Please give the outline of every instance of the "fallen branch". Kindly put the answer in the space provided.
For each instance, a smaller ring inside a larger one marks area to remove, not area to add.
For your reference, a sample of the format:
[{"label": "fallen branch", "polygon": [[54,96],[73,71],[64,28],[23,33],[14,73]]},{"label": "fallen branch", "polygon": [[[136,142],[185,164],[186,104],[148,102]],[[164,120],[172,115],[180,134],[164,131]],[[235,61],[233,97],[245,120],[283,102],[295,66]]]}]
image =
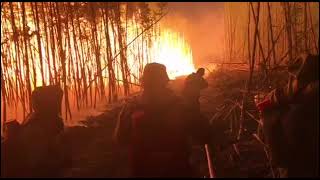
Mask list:
[{"label": "fallen branch", "polygon": [[[129,84],[130,84],[141,87],[141,85],[139,84],[134,83],[130,82],[126,82]],[[117,81],[123,82],[123,80],[115,79]]]},{"label": "fallen branch", "polygon": [[233,148],[236,153],[238,157],[240,157],[240,153],[236,145],[237,144],[233,144]]},{"label": "fallen branch", "polygon": [[258,135],[254,133],[255,134],[252,134],[255,139],[261,144],[265,147],[268,148],[270,147],[262,141]]},{"label": "fallen branch", "polygon": [[230,109],[228,113],[224,118],[223,121],[227,119],[235,108],[239,105],[236,104],[234,105],[230,108]]},{"label": "fallen branch", "polygon": [[262,125],[261,121],[257,119],[250,113],[246,110],[246,114],[250,115],[248,116],[250,117],[257,122],[257,123]]}]

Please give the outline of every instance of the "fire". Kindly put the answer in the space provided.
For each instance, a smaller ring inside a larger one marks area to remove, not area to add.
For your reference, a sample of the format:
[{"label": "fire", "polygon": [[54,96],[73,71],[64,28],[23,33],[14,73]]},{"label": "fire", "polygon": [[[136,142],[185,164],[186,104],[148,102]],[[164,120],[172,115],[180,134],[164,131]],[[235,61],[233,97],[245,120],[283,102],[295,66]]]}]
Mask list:
[{"label": "fire", "polygon": [[[97,63],[101,63],[103,83],[106,96],[108,93],[110,81],[107,65],[111,55],[115,81],[119,86],[116,92],[121,96],[122,91],[121,87],[123,80],[121,69],[119,52],[125,51],[125,59],[128,65],[129,71],[130,84],[139,84],[143,69],[146,64],[152,62],[157,62],[165,65],[170,79],[174,79],[179,76],[189,74],[194,71],[194,67],[191,47],[185,39],[182,33],[174,31],[175,30],[162,26],[161,22],[154,24],[150,28],[141,25],[141,18],[139,19],[140,10],[131,18],[126,19],[125,14],[127,14],[122,12],[121,23],[123,47],[129,44],[125,49],[120,49],[119,30],[117,25],[109,19],[109,21],[105,21],[102,17],[97,17],[95,25],[91,24],[90,20],[83,18],[76,18],[62,19],[65,21],[60,24],[61,32],[60,38],[58,34],[57,18],[50,16],[50,11],[54,12],[55,7],[50,4],[44,3],[45,18],[40,12],[38,21],[39,29],[36,25],[36,21],[29,3],[24,4],[26,9],[25,18],[26,27],[24,28],[23,24],[22,3],[13,3],[13,9],[15,13],[11,14],[8,3],[4,4],[1,14],[1,58],[2,76],[5,83],[4,88],[6,92],[6,98],[10,99],[17,104],[17,107],[21,110],[23,104],[28,107],[27,80],[30,80],[30,90],[32,91],[36,86],[47,85],[55,80],[62,82],[63,74],[63,68],[65,68],[66,83],[68,91],[70,104],[75,108],[76,102],[80,102],[80,107],[87,106],[87,98],[92,103],[92,97],[96,98],[95,95],[97,89],[101,87],[96,79],[98,74]],[[15,111],[9,110],[6,116],[14,118],[18,116]],[[17,34],[12,33],[15,26]],[[108,46],[107,39],[109,39],[111,47]],[[140,88],[134,86],[132,89],[138,90]],[[93,30],[92,26],[96,26],[96,30]],[[2,96],[0,101],[4,102]],[[63,53],[59,53],[62,48]],[[39,3],[39,9],[42,9]],[[40,42],[37,36],[39,34]],[[26,73],[29,68],[29,74]],[[25,100],[21,99],[23,96]]]},{"label": "fire", "polygon": [[[169,78],[173,79],[179,76],[189,74],[193,72],[195,68],[194,67],[192,55],[192,50],[187,42],[181,34],[172,30],[168,28],[164,28],[166,29],[161,30],[160,35],[153,39],[152,44],[148,47],[146,42],[142,43],[147,47],[144,51],[144,58],[148,60],[147,62],[143,62],[144,66],[148,62],[155,62],[163,64],[166,66]],[[132,68],[132,72],[138,72],[139,68],[136,64],[137,64],[134,58],[136,56],[138,56],[138,51],[132,54],[134,55],[129,55],[128,57],[129,64]],[[134,51],[133,47],[130,47],[129,50],[130,52]],[[136,43],[140,43],[136,46],[142,45],[138,39]],[[133,36],[127,39],[131,39],[136,38]],[[129,35],[134,34],[132,31]]]},{"label": "fire", "polygon": [[[15,26],[18,32],[17,36],[13,35],[13,23],[9,17],[10,13],[8,4],[7,3],[2,13],[7,15],[1,17],[1,30],[2,48],[1,53],[6,55],[1,57],[1,64],[4,68],[3,75],[5,82],[9,82],[13,85],[5,84],[6,89],[12,91],[17,91],[21,95],[9,94],[18,99],[20,95],[26,96],[25,92],[27,79],[30,79],[31,89],[44,84],[48,85],[56,76],[61,82],[63,65],[62,59],[65,59],[66,81],[69,92],[73,93],[76,89],[78,84],[81,90],[88,87],[95,87],[94,79],[98,75],[97,62],[101,64],[104,87],[108,90],[109,77],[108,70],[108,48],[107,39],[110,39],[112,64],[117,84],[122,84],[123,80],[120,63],[121,59],[117,54],[123,51],[128,65],[130,81],[134,84],[139,84],[143,68],[148,63],[153,62],[157,62],[165,65],[170,79],[174,79],[179,76],[186,75],[192,73],[195,69],[193,62],[191,47],[185,39],[182,33],[173,30],[164,26],[160,22],[155,24],[145,32],[144,30],[148,27],[143,27],[138,17],[140,10],[130,20],[122,16],[121,26],[123,29],[122,36],[126,38],[122,46],[129,44],[126,48],[120,49],[117,26],[110,21],[106,23],[102,18],[97,18],[96,23],[96,29],[94,33],[90,22],[86,19],[68,19],[68,27],[64,22],[61,26],[61,46],[59,44],[57,33],[57,25],[52,26],[56,19],[51,22],[49,15],[40,20],[38,31],[35,20],[31,13],[30,4],[26,3],[26,13],[25,22],[27,26],[24,33],[21,11],[22,3],[14,3],[14,12]],[[59,46],[64,53],[65,57],[60,57]],[[46,7],[45,10],[48,15],[50,8]],[[40,40],[38,43],[37,34],[40,33]],[[96,41],[91,39],[96,35]],[[27,44],[23,39],[27,37]],[[13,37],[17,37],[17,43]],[[29,74],[26,73],[29,68]],[[109,33],[105,33],[108,29]],[[99,56],[97,56],[97,49]]]},{"label": "fire", "polygon": [[[186,41],[181,33],[176,32],[169,28],[164,28],[159,24],[147,31],[140,37],[136,38],[139,33],[144,29],[135,18],[128,20],[128,25],[124,24],[122,26],[126,26],[126,42],[128,43],[134,40],[134,41],[131,45],[127,47],[126,52],[127,60],[132,79],[141,75],[141,67],[150,62],[157,62],[163,64],[167,67],[167,71],[170,78],[173,79],[178,76],[189,74],[195,70],[192,55],[192,51],[187,41]],[[43,30],[41,33],[41,42],[42,62],[45,84],[49,84],[49,73],[53,74],[53,62],[48,62],[54,58],[51,53],[47,54],[46,48],[52,48],[47,46],[47,41],[45,44],[45,34]],[[43,84],[40,67],[41,65],[37,47],[37,41],[36,36],[32,36],[29,43],[33,44],[33,62],[29,64],[30,76],[32,79],[35,73],[37,86]],[[69,46],[67,40],[63,41],[63,45],[66,47],[65,51],[67,60],[66,65],[67,78],[71,79],[72,74],[68,74],[70,68],[74,70],[78,67],[75,62],[75,58],[77,55],[75,47],[80,48],[80,44],[72,38],[69,39],[71,45]],[[117,32],[113,33],[111,31],[113,29],[109,23],[110,39],[113,58],[120,50],[119,44],[115,43],[118,37]],[[107,66],[106,58],[108,58],[106,54],[107,45],[105,41],[100,41],[100,54],[102,68]],[[79,58],[88,58],[88,56],[94,56],[94,54],[88,52],[95,48],[90,44],[82,44],[82,45],[85,52],[84,57],[79,53]],[[97,32],[97,36],[101,39],[106,39],[105,32],[106,26],[100,22],[96,26],[101,30]],[[97,70],[94,57],[91,57],[85,66],[95,74]],[[31,16],[27,16],[27,23],[29,28],[29,33],[36,31],[35,23]],[[15,49],[15,45],[12,40],[8,46],[14,58],[23,57],[21,54],[16,54]],[[114,59],[119,63],[115,65],[115,72],[118,73],[117,79],[121,81],[122,79],[120,71],[120,56]],[[16,71],[13,66],[7,68],[7,72],[9,77],[16,81]],[[22,79],[26,80],[26,67],[21,65],[19,69],[22,74]],[[8,31],[12,29],[11,25],[7,19],[2,23]],[[103,72],[106,82],[108,78],[107,70],[104,68]],[[84,27],[84,32],[91,34],[91,29]],[[57,67],[61,68],[61,62],[55,62]],[[22,30],[22,24],[18,22],[17,27]],[[33,72],[32,63],[34,63],[36,73]],[[90,81],[90,77],[79,77],[84,78]],[[71,28],[68,33],[72,33]],[[63,39],[67,38],[63,34]],[[72,79],[69,84],[73,84]],[[6,32],[2,31],[2,35]],[[57,58],[57,53],[54,57]]]},{"label": "fire", "polygon": [[[139,77],[139,73],[142,63],[143,66],[150,62],[155,62],[160,63],[165,65],[170,79],[174,79],[179,76],[186,75],[192,73],[195,69],[193,61],[192,51],[190,46],[181,33],[176,32],[169,28],[159,28],[163,25],[159,25],[149,31],[149,33],[153,35],[151,38],[152,42],[153,43],[149,44],[147,35],[141,36],[134,41],[127,49],[127,57],[128,63],[130,70],[134,77]],[[127,27],[127,42],[130,42],[134,40],[143,28],[132,26]],[[141,54],[138,49],[143,49],[142,61],[137,60]],[[136,24],[134,17],[128,24]],[[118,48],[117,44],[116,46],[112,45],[116,49]],[[115,38],[112,36],[111,41]]]},{"label": "fire", "polygon": [[195,70],[192,57],[192,52],[190,47],[188,44],[180,34],[169,29],[165,29],[161,34],[158,40],[155,41],[151,50],[154,56],[154,62],[163,63],[167,68],[168,73],[170,78],[174,78],[178,76],[189,74]]}]

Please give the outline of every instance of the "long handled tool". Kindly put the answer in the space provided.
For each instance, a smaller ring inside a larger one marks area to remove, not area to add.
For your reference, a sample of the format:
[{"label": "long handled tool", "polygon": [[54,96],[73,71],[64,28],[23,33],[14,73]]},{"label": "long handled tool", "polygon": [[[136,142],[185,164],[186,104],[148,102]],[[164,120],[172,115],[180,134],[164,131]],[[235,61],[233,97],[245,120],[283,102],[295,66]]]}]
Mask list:
[{"label": "long handled tool", "polygon": [[208,144],[205,144],[205,148],[207,160],[209,172],[210,178],[215,178],[216,176],[212,162],[211,158]]}]

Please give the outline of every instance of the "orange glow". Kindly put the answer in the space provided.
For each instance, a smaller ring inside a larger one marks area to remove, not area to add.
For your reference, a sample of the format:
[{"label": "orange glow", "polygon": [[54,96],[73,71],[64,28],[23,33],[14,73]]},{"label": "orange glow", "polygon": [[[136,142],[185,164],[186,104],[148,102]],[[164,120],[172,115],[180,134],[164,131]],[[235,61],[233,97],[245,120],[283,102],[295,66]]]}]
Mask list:
[{"label": "orange glow", "polygon": [[[182,35],[168,28],[164,28],[166,29],[161,29],[160,36],[155,37],[152,41],[152,43],[150,47],[147,46],[147,42],[144,42],[144,46],[149,48],[144,48],[144,58],[149,60],[149,62],[157,62],[163,64],[167,67],[167,71],[170,78],[173,79],[178,76],[189,74],[193,72],[195,68],[194,67],[191,48]],[[128,59],[129,67],[137,68],[135,61],[134,56],[139,56],[137,51],[132,54],[128,54]],[[135,37],[134,32],[129,31],[128,36],[129,43]],[[132,52],[134,51],[133,47],[138,45],[136,44],[128,48],[128,52]],[[137,72],[139,70],[134,68],[133,72]],[[141,37],[137,42],[141,42]],[[142,63],[145,65],[147,62]]]},{"label": "orange glow", "polygon": [[[132,73],[131,79],[134,80],[134,77],[139,77],[141,70],[140,68],[149,62],[156,62],[164,64],[167,68],[168,75],[172,79],[178,76],[189,74],[195,70],[192,57],[192,51],[188,43],[184,38],[183,35],[168,28],[162,28],[160,24],[158,24],[138,38],[128,47],[126,52],[128,65],[131,73]],[[69,74],[69,68],[76,70],[77,64],[75,58],[76,56],[75,45],[80,49],[80,44],[78,41],[74,42],[72,35],[71,26],[69,26],[69,30],[70,40],[66,39],[65,34],[62,34],[63,42],[63,47],[65,48],[66,60],[66,66],[67,78],[71,79],[68,84],[71,88],[73,83],[72,77],[73,73]],[[45,83],[48,84],[49,80],[49,72],[53,74],[53,67],[51,47],[47,48],[48,42],[46,42],[45,36],[44,27],[40,27],[41,41],[42,64],[43,66]],[[31,48],[33,52],[33,60],[29,64],[30,73],[29,75],[32,80],[34,75],[31,63],[35,63],[36,71],[37,86],[42,85],[42,81],[40,65],[40,59],[37,38],[35,35],[30,38]],[[97,70],[96,67],[94,54],[88,52],[93,50],[93,45],[84,43],[83,45],[84,53],[84,57],[79,53],[80,58],[88,58],[89,61],[86,61],[85,67],[95,74]],[[126,44],[127,43],[131,42],[143,29],[134,17],[132,20],[128,20]],[[107,67],[107,55],[106,51],[107,47],[106,41],[103,40],[99,42],[100,48],[100,59],[102,68]],[[114,37],[111,25],[109,24],[109,31],[112,53],[113,58],[120,50],[119,45],[114,43],[117,36],[117,32],[115,32],[116,37]],[[106,39],[105,34],[105,25],[99,21],[96,28],[100,31],[97,32],[98,39]],[[27,26],[30,28],[28,33],[36,31],[36,27],[34,21],[31,16],[27,16]],[[115,64],[115,73],[118,74],[117,79],[121,81],[122,80],[119,63],[120,61],[120,55],[114,60],[119,62]],[[9,77],[16,81],[15,66],[8,67],[7,73]],[[57,46],[55,52],[56,65],[57,69],[60,69],[59,73],[61,77],[61,62],[56,60],[60,58],[59,57]],[[15,46],[12,40],[8,46],[14,59],[16,58]],[[20,69],[22,74],[22,79],[26,80],[26,67],[21,65]],[[7,20],[1,24],[10,31],[12,28],[10,22]],[[83,33],[88,33],[89,37],[92,30],[87,27],[83,27]],[[106,82],[108,79],[107,69],[104,69],[103,74]],[[88,82],[94,77],[81,77],[81,73],[79,78],[85,78]],[[147,34],[151,34],[151,45],[149,44]],[[22,24],[16,22],[18,28],[22,30]],[[138,61],[140,55],[143,61]],[[49,48],[49,54],[45,51]],[[20,53],[20,58],[24,57]],[[29,62],[30,60],[30,51],[29,53]],[[70,45],[69,47],[68,41],[70,41]],[[2,35],[5,34],[2,30]],[[85,26],[83,23],[81,26]],[[49,68],[49,62],[51,67]]]},{"label": "orange glow", "polygon": [[[14,15],[15,25],[18,36],[13,35],[13,23],[10,17],[9,3],[4,4],[1,21],[1,53],[6,56],[1,55],[1,66],[5,68],[3,77],[8,94],[8,98],[14,98],[20,109],[22,96],[27,97],[27,80],[30,79],[31,91],[35,88],[34,80],[36,80],[36,86],[47,85],[49,84],[51,73],[53,79],[57,78],[61,82],[63,74],[62,59],[65,59],[66,80],[71,108],[76,106],[76,101],[75,88],[79,87],[81,92],[80,107],[84,106],[84,98],[90,96],[95,91],[83,93],[84,89],[88,89],[88,87],[96,87],[94,80],[98,75],[97,64],[100,61],[106,96],[108,93],[108,87],[109,81],[107,65],[108,60],[107,51],[108,47],[106,38],[110,38],[111,50],[111,58],[115,58],[112,65],[117,83],[121,85],[123,81],[120,64],[121,58],[117,55],[121,50],[119,44],[117,25],[111,23],[111,19],[107,22],[100,17],[97,17],[96,24],[92,24],[87,18],[80,18],[68,19],[68,23],[61,23],[61,39],[58,34],[57,18],[50,18],[50,6],[44,6],[45,16],[40,15],[39,31],[38,29],[29,3],[25,3],[26,13],[25,20],[26,26],[23,32],[22,6],[21,2],[13,3]],[[137,18],[140,14],[138,10],[132,19],[126,19],[126,17],[121,17],[124,42],[122,46],[131,43],[124,51],[130,74],[130,81],[134,84],[139,84],[143,68],[147,63],[154,62],[162,63],[167,67],[167,71],[170,79],[174,79],[179,76],[189,74],[195,71],[192,51],[190,46],[182,34],[164,26],[161,21],[154,25],[137,38],[146,27],[141,26],[141,19]],[[10,111],[8,117],[13,119],[17,116],[14,111]],[[139,90],[139,86],[132,86],[132,92]],[[42,81],[41,64],[43,68],[44,83]],[[37,38],[38,32],[40,36],[40,46]],[[27,68],[26,59],[28,62],[29,74],[27,74]],[[27,42],[27,49],[25,49],[25,38]],[[123,95],[119,87],[119,96]],[[64,53],[60,55],[60,47]],[[95,25],[96,31],[92,30]],[[97,49],[99,56],[96,55]],[[121,15],[125,16],[125,12]],[[97,38],[93,41],[93,37]],[[18,76],[20,72],[22,76]],[[27,102],[24,103],[28,106]]]},{"label": "orange glow", "polygon": [[169,29],[165,29],[161,34],[160,38],[153,43],[153,47],[151,49],[155,59],[154,61],[166,65],[168,73],[170,78],[174,78],[178,76],[190,74],[195,70],[192,57],[192,52],[188,44],[181,35],[176,32],[174,32]]}]

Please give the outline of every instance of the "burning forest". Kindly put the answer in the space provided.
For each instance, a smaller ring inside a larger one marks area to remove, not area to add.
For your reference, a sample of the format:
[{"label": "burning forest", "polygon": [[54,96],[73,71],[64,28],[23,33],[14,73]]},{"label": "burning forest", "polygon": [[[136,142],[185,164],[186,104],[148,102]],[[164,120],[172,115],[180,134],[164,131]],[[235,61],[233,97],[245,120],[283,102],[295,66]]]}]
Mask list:
[{"label": "burning forest", "polygon": [[[79,110],[82,107],[95,106],[97,99],[105,99],[109,102],[114,102],[120,97],[136,90],[144,65],[149,62],[158,62],[166,65],[171,78],[193,72],[194,68],[191,49],[188,44],[178,32],[174,32],[168,28],[162,27],[159,21],[167,14],[161,5],[153,10],[145,3],[128,4],[110,3],[56,3],[44,2],[42,3],[3,3],[2,8],[1,32],[2,46],[2,96],[3,106],[18,108],[23,112],[22,119],[31,111],[30,100],[32,90],[41,85],[61,85],[64,90],[64,96],[65,116],[66,120],[71,119],[70,102]],[[2,110],[3,120],[7,119],[6,110]]]},{"label": "burning forest", "polygon": [[1,177],[203,177],[207,178],[224,177],[319,177],[319,3],[314,2],[133,2],[1,2]]}]

